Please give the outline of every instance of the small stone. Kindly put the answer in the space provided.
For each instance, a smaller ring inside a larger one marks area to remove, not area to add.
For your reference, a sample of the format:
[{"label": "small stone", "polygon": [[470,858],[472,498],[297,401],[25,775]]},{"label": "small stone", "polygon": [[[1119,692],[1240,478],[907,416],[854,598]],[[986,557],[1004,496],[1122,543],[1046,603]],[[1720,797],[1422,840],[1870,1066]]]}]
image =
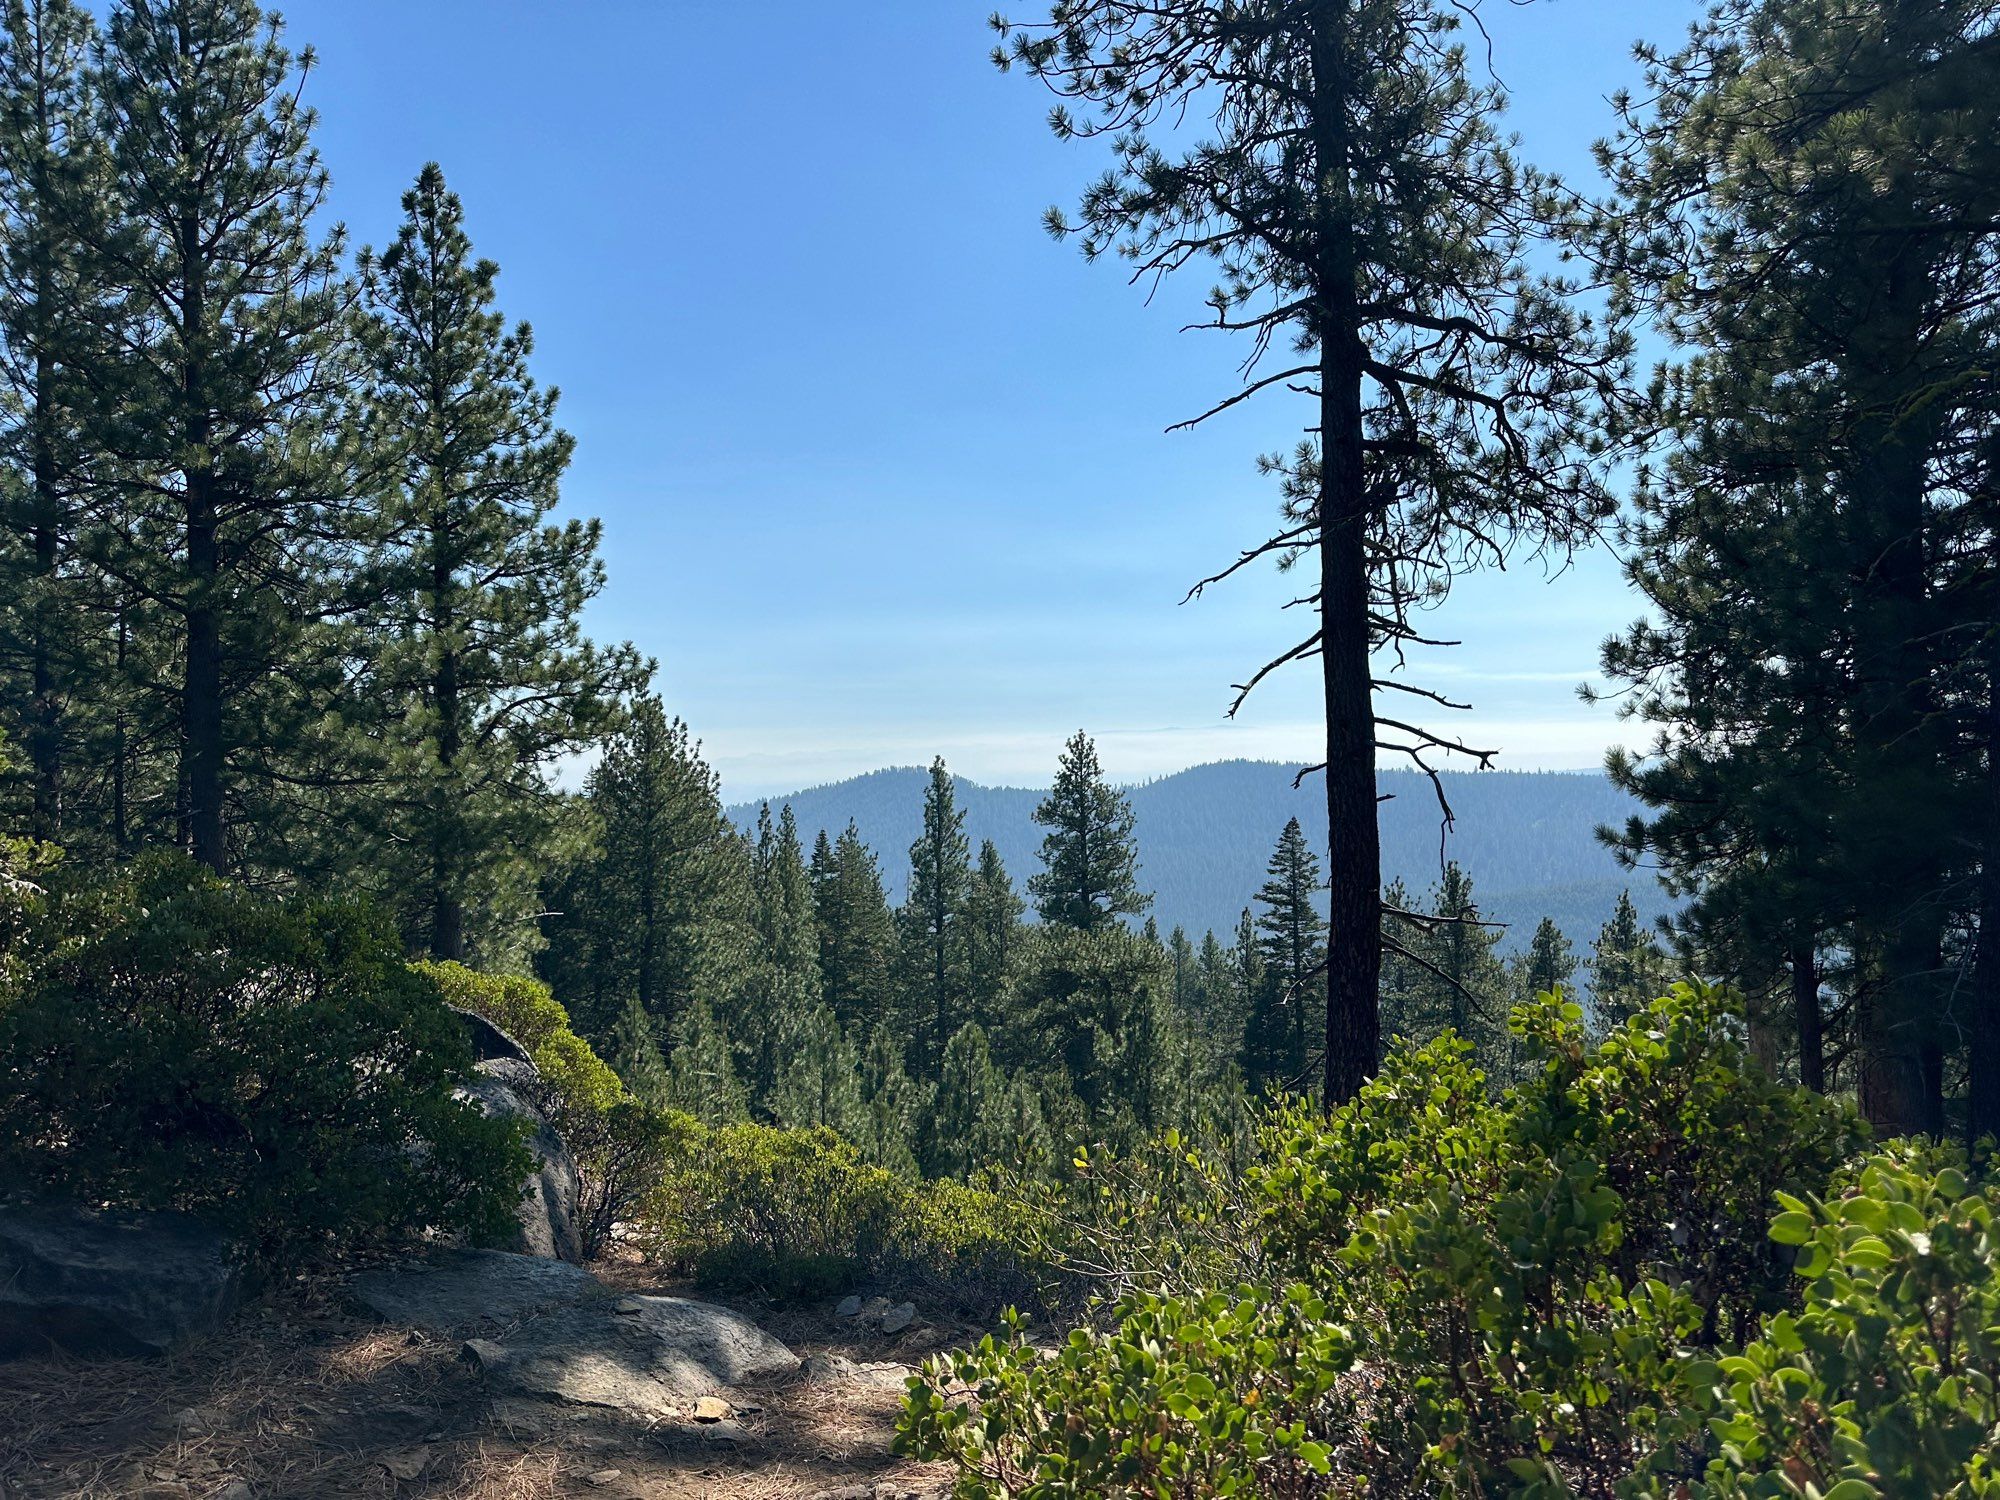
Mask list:
[{"label": "small stone", "polygon": [[636,1298],[626,1297],[615,1302],[613,1310],[620,1315],[635,1316],[645,1311],[645,1305]]},{"label": "small stone", "polygon": [[863,1305],[862,1298],[857,1294],[850,1294],[839,1302],[835,1310],[835,1317],[849,1319],[859,1316]]},{"label": "small stone", "polygon": [[622,1471],[616,1468],[608,1468],[593,1472],[585,1476],[586,1483],[599,1488],[613,1483],[622,1477]]},{"label": "small stone", "polygon": [[699,1429],[705,1439],[710,1442],[727,1446],[735,1446],[745,1441],[748,1435],[746,1430],[738,1423],[732,1420],[724,1420],[705,1425]]},{"label": "small stone", "polygon": [[839,1384],[853,1377],[857,1369],[853,1361],[837,1353],[817,1352],[808,1357],[803,1364],[801,1373],[809,1384]]},{"label": "small stone", "polygon": [[254,1489],[248,1481],[241,1478],[234,1478],[214,1493],[213,1500],[254,1500]]},{"label": "small stone", "polygon": [[732,1416],[732,1408],[729,1402],[712,1395],[699,1397],[694,1404],[693,1415],[695,1421],[703,1423],[719,1423]]},{"label": "small stone", "polygon": [[908,1328],[914,1320],[916,1313],[915,1305],[909,1301],[896,1306],[885,1314],[881,1323],[881,1331],[885,1334],[897,1334]]},{"label": "small stone", "polygon": [[401,1481],[412,1481],[418,1478],[428,1466],[431,1455],[428,1448],[419,1447],[395,1452],[384,1456],[381,1461],[382,1467],[394,1478]]}]

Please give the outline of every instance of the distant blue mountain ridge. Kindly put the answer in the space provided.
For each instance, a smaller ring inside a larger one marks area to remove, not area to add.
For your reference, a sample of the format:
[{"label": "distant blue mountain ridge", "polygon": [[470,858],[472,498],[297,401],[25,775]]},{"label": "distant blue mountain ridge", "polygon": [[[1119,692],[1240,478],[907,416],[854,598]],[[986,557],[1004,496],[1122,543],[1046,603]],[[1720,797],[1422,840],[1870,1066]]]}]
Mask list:
[{"label": "distant blue mountain ridge", "polygon": [[[1384,770],[1380,813],[1385,879],[1400,877],[1420,901],[1437,880],[1443,855],[1470,873],[1483,916],[1507,924],[1502,950],[1524,946],[1541,916],[1551,916],[1583,953],[1625,889],[1648,921],[1672,907],[1651,874],[1621,870],[1595,832],[1602,824],[1621,825],[1637,805],[1598,772],[1455,772],[1442,775],[1456,823],[1445,836],[1432,786],[1418,771]],[[1325,859],[1327,821],[1321,785],[1315,777],[1294,788],[1294,766],[1240,760],[1207,764],[1125,789],[1134,810],[1143,886],[1155,895],[1151,912],[1164,932],[1181,925],[1196,941],[1211,928],[1226,939],[1265,877],[1265,865],[1285,821],[1296,815]],[[927,771],[900,766],[770,799],[773,810],[789,802],[808,850],[820,829],[835,837],[851,819],[877,855],[893,902],[902,900],[910,846],[918,836]],[[975,855],[981,840],[992,839],[1018,886],[1038,869],[1043,831],[1031,819],[1043,790],[987,786],[955,777],[957,799]],[[754,825],[759,802],[731,806],[729,815],[746,830]]]}]

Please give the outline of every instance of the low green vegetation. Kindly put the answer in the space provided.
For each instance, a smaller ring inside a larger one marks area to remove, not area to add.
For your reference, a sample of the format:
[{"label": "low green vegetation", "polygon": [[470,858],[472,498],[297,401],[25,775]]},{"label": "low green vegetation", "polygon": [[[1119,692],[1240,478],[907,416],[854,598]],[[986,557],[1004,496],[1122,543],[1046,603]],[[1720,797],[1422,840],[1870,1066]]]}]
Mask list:
[{"label": "low green vegetation", "polygon": [[492,1022],[529,1052],[541,1084],[534,1102],[558,1126],[580,1169],[586,1251],[606,1249],[617,1229],[661,1266],[709,1284],[785,1296],[815,1296],[876,1282],[932,1292],[986,1313],[1008,1302],[1034,1302],[1043,1290],[1032,1253],[1020,1246],[1009,1206],[997,1194],[949,1180],[916,1181],[869,1162],[858,1147],[823,1125],[791,1129],[745,1121],[709,1126],[690,1113],[636,1097],[571,1027],[568,1013],[544,985],[518,976],[483,975],[452,962],[423,961],[412,965],[448,1003]]},{"label": "low green vegetation", "polygon": [[230,1229],[257,1260],[270,1265],[436,1230],[482,1239],[507,1230],[528,1160],[513,1122],[488,1119],[452,1091],[470,1075],[472,1058],[463,1024],[441,1004],[434,984],[407,965],[394,931],[361,905],[314,897],[272,898],[224,882],[181,858],[149,858],[109,881],[51,877],[45,888],[16,886],[23,927],[9,944],[12,973],[0,1003],[0,1173],[11,1192],[193,1213]]},{"label": "low green vegetation", "polygon": [[[1207,1220],[1254,1223],[1232,1266],[1211,1258],[1204,1286],[1148,1275],[1047,1352],[1018,1317],[974,1349],[932,1363],[914,1387],[899,1439],[906,1452],[955,1465],[961,1495],[1262,1494],[1965,1496],[1995,1493],[1994,1316],[2000,1300],[1992,1195],[1975,1188],[1962,1157],[1938,1147],[1897,1147],[1871,1156],[1852,1109],[1768,1080],[1744,1054],[1735,1004],[1718,991],[1683,985],[1601,1040],[1588,1039],[1577,1006],[1548,995],[1515,1011],[1525,1076],[1497,1096],[1455,1036],[1397,1053],[1355,1101],[1329,1117],[1301,1107],[1271,1114],[1246,1172],[1204,1172]],[[1140,1243],[1174,1243],[1191,1217],[1185,1208],[1125,1228]]]}]

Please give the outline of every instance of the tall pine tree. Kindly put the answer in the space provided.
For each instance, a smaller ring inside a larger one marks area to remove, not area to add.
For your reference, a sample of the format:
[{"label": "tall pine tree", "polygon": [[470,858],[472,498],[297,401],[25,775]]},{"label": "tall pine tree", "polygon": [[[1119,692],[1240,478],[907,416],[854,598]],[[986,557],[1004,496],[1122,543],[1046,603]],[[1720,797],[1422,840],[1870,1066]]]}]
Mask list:
[{"label": "tall pine tree", "polygon": [[1290,819],[1282,831],[1268,865],[1267,879],[1255,898],[1264,910],[1257,918],[1258,948],[1263,958],[1261,986],[1252,997],[1245,1046],[1245,1072],[1254,1085],[1265,1088],[1300,1088],[1306,1081],[1311,1032],[1307,1019],[1325,961],[1324,922],[1317,909],[1320,886],[1319,866],[1297,818]]},{"label": "tall pine tree", "polygon": [[68,0],[6,0],[0,62],[0,379],[8,396],[0,411],[0,451],[7,465],[0,502],[0,707],[29,772],[28,832],[41,841],[65,840],[65,798],[86,733],[75,721],[79,709],[110,700],[119,689],[103,656],[101,622],[90,615],[94,581],[80,554],[87,518],[92,371],[108,360],[117,318],[98,286],[85,251],[103,235],[102,162],[83,80],[95,28],[89,13]]},{"label": "tall pine tree", "polygon": [[587,1029],[600,1036],[629,995],[662,1024],[672,1025],[698,997],[713,1000],[732,994],[750,954],[749,861],[742,841],[724,815],[717,778],[685,724],[669,717],[656,697],[640,697],[586,779],[583,801],[587,827],[585,850],[548,894],[547,948],[538,961],[542,974]]},{"label": "tall pine tree", "polygon": [[941,757],[933,762],[925,794],[922,831],[910,849],[910,879],[898,922],[900,966],[911,1028],[920,1041],[917,1056],[920,1075],[934,1081],[940,1076],[945,1046],[963,1023],[967,999],[965,916],[971,888],[970,851],[963,829],[964,815],[957,807],[952,779]]},{"label": "tall pine tree", "polygon": [[145,701],[165,709],[178,755],[176,817],[181,845],[214,870],[274,860],[267,844],[282,835],[298,778],[288,774],[333,689],[331,644],[314,632],[333,607],[339,547],[349,533],[333,410],[349,379],[351,291],[341,272],[341,233],[315,234],[328,179],[312,140],[314,115],[299,99],[312,54],[294,58],[254,0],[119,0],[90,81],[109,164],[110,219],[91,268],[130,321],[93,436],[125,523],[104,533],[103,559],[120,582],[177,628],[178,679],[152,682]]},{"label": "tall pine tree", "polygon": [[894,925],[874,854],[862,840],[852,820],[837,838],[829,843],[823,831],[817,836],[811,868],[814,913],[817,925],[822,993],[843,1025],[862,1035],[888,1014],[894,953]]},{"label": "tall pine tree", "polygon": [[1632,707],[1663,730],[1651,756],[1612,768],[1652,809],[1626,832],[1626,848],[1697,888],[1695,935],[1713,950],[1787,954],[1805,1077],[1817,1072],[1818,953],[1838,948],[1852,958],[1855,1077],[1864,1113],[1887,1133],[1941,1128],[1947,1054],[1955,1045],[1945,1005],[1947,941],[1979,850],[1978,793],[1955,730],[1976,712],[1968,664],[1989,616],[1978,577],[1996,499],[1973,456],[1995,424],[1991,328],[1999,303],[1993,225],[2000,220],[2000,57],[1986,0],[1848,6],[1831,0],[1738,0],[1716,7],[1679,53],[1647,52],[1648,85],[1606,158],[1621,187],[1621,211],[1607,220],[1604,251],[1628,295],[1689,355],[1663,370],[1651,426],[1673,444],[1640,493],[1631,576],[1649,601],[1648,617],[1607,649],[1609,674],[1640,686]]},{"label": "tall pine tree", "polygon": [[1068,741],[1060,759],[1051,791],[1033,812],[1035,822],[1048,830],[1039,853],[1045,869],[1030,878],[1029,887],[1042,921],[1086,932],[1100,931],[1120,916],[1141,914],[1151,903],[1151,896],[1138,890],[1133,814],[1125,797],[1104,781],[1093,742],[1081,730]]},{"label": "tall pine tree", "polygon": [[378,531],[365,584],[374,618],[364,696],[382,713],[388,822],[397,831],[380,852],[393,896],[418,908],[431,955],[457,959],[467,953],[469,908],[476,923],[518,923],[533,900],[533,869],[519,856],[547,834],[552,763],[594,741],[613,723],[620,696],[639,687],[644,671],[630,647],[601,651],[581,634],[581,612],[603,585],[596,521],[549,522],[574,442],[554,424],[555,391],[537,388],[527,368],[533,340],[526,324],[509,328],[494,306],[497,265],[473,256],[460,203],[433,162],[403,199],[404,222],[386,251],[362,256],[370,387],[363,433],[365,450],[385,465]]},{"label": "tall pine tree", "polygon": [[1610,508],[1591,427],[1623,372],[1623,343],[1597,338],[1568,287],[1531,270],[1533,239],[1566,217],[1561,193],[1516,161],[1495,127],[1500,91],[1473,83],[1457,34],[1469,7],[1444,0],[1057,0],[1044,23],[1016,28],[997,18],[999,64],[1021,66],[1060,96],[1051,120],[1057,135],[1110,141],[1111,170],[1084,194],[1076,224],[1051,211],[1051,228],[1076,235],[1091,258],[1112,249],[1147,283],[1204,259],[1220,269],[1207,327],[1248,333],[1247,381],[1203,417],[1270,389],[1307,392],[1306,439],[1293,458],[1270,461],[1285,491],[1282,528],[1227,570],[1264,555],[1317,564],[1300,601],[1317,610],[1317,628],[1247,681],[1294,660],[1317,660],[1324,695],[1325,789],[1331,837],[1323,1086],[1329,1104],[1352,1096],[1377,1064],[1381,868],[1375,768],[1378,754],[1474,750],[1376,702],[1378,692],[1400,690],[1417,708],[1446,701],[1375,667],[1374,650],[1417,639],[1416,609],[1440,599],[1461,569],[1529,548],[1564,552],[1588,539]]}]

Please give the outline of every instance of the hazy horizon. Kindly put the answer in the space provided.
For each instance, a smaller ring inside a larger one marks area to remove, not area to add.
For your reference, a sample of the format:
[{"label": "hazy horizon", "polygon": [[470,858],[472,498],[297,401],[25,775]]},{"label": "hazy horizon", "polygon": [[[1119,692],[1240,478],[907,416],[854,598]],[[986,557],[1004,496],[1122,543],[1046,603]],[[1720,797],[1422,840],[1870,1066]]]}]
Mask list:
[{"label": "hazy horizon", "polygon": [[[726,776],[722,777],[722,801],[733,812],[767,801],[776,807],[787,799],[805,796],[873,776],[900,773],[926,774],[929,761],[906,761],[807,783],[740,789]],[[1107,771],[1107,779],[1120,789],[1127,791],[1149,786],[1210,767],[1234,765],[1275,766],[1293,770],[1300,764],[1296,761],[1255,756],[1224,756],[1141,777],[1122,778]],[[1441,767],[1445,775],[1519,774],[1525,775],[1580,776],[1603,775],[1602,763],[1594,766],[1495,766],[1484,772],[1468,766]],[[996,781],[961,771],[947,759],[947,766],[956,780],[991,791],[1043,791],[1049,787],[1051,776],[1028,780]],[[1408,769],[1384,764],[1383,770]]]}]

